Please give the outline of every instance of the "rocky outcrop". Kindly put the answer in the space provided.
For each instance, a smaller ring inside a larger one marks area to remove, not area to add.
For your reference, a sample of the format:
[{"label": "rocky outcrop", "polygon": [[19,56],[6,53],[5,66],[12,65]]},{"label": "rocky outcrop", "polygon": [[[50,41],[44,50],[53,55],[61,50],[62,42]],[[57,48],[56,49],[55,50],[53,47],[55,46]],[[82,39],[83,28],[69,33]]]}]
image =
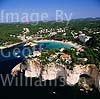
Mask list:
[{"label": "rocky outcrop", "polygon": [[68,85],[73,86],[78,83],[79,87],[80,85],[80,90],[88,92],[88,91],[92,91],[92,86],[94,86],[100,89],[100,77],[99,70],[96,66],[95,64],[89,64],[85,65],[84,66],[82,65],[75,65],[73,69],[73,70],[66,69],[67,73],[66,71],[66,77],[67,77],[66,81]]},{"label": "rocky outcrop", "polygon": [[94,80],[88,75],[87,74],[83,74],[82,76],[81,74],[78,84],[80,87],[81,92],[82,91],[86,91],[84,92],[88,93],[88,91],[92,91],[94,89],[92,88],[94,84]]},{"label": "rocky outcrop", "polygon": [[67,69],[66,72],[67,70],[66,75],[66,83],[71,86],[74,86],[77,82],[78,84],[80,73],[77,73],[72,70]]},{"label": "rocky outcrop", "polygon": [[19,71],[20,71],[20,67],[21,63],[20,63],[14,67],[11,71],[11,75],[14,76],[16,76]]},{"label": "rocky outcrop", "polygon": [[99,74],[95,83],[95,84],[99,91],[100,93],[100,72]]},{"label": "rocky outcrop", "polygon": [[[68,85],[73,86],[78,83],[80,76],[82,73],[82,66],[80,65],[75,65],[73,69],[73,70],[66,69],[66,78],[67,76],[66,82]],[[84,72],[83,71],[83,73],[84,73]]]},{"label": "rocky outcrop", "polygon": [[91,88],[94,86],[98,88],[99,86],[98,87],[99,83],[98,85],[99,81],[98,79],[99,75],[99,70],[96,66],[95,64],[90,64],[83,66],[79,66],[80,68],[80,78],[78,82],[79,85],[81,89],[82,91],[82,89],[86,91],[86,92],[94,90]]},{"label": "rocky outcrop", "polygon": [[44,67],[42,73],[42,80],[52,80],[56,79],[60,77],[63,77],[65,80],[66,76],[65,73],[65,69],[61,66],[54,63],[51,63],[45,66]]},{"label": "rocky outcrop", "polygon": [[35,77],[39,77],[41,72],[41,67],[40,62],[37,62],[40,60],[34,59],[25,59],[21,62],[23,63],[20,63],[13,68],[11,72],[11,73],[13,76],[17,75],[17,74],[20,70],[21,72],[25,71],[25,77],[32,77],[30,78]]},{"label": "rocky outcrop", "polygon": [[67,69],[59,64],[55,63],[50,63],[46,65],[42,66],[40,63],[40,60],[36,59],[38,58],[33,58],[31,59],[27,59],[23,60],[23,62],[19,64],[12,69],[11,73],[14,77],[16,75],[18,71],[19,71],[23,72],[21,71],[25,70],[25,77],[31,77],[29,78],[37,77],[35,78],[42,77],[42,78],[43,81],[48,80],[52,80],[56,79],[60,77],[63,77],[65,81],[66,84],[70,86],[73,86],[78,83],[79,87],[80,85],[80,90],[85,90],[86,92],[88,91],[92,91],[92,87],[93,85],[97,87],[100,91],[100,78],[99,69],[95,66],[97,65],[92,64],[84,65],[85,66],[81,65],[75,65],[73,69],[74,70],[71,70]]},{"label": "rocky outcrop", "polygon": [[30,78],[34,77],[38,78],[40,76],[41,72],[41,68],[40,61],[39,63],[37,59],[30,59],[32,60],[28,59],[28,65],[26,70],[25,71],[25,77],[32,77]]}]

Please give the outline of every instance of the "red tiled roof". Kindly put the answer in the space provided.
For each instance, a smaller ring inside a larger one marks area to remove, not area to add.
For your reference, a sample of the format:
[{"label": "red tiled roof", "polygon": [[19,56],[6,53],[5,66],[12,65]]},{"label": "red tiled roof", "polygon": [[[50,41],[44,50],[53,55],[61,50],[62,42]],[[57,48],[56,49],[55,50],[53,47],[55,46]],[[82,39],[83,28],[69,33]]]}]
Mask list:
[{"label": "red tiled roof", "polygon": [[70,58],[70,55],[67,54],[63,54],[62,56],[61,54],[61,58],[68,59]]}]

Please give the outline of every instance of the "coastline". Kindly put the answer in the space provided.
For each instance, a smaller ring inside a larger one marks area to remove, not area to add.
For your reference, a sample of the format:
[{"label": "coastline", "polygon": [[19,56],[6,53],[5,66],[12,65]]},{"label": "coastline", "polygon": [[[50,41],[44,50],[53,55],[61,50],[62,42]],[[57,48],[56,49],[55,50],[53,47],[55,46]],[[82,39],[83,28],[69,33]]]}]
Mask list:
[{"label": "coastline", "polygon": [[8,48],[19,45],[19,44],[23,44],[23,42],[18,42],[20,43],[16,43],[4,46],[0,46],[0,50],[2,50]]},{"label": "coastline", "polygon": [[40,40],[38,41],[34,41],[35,43],[44,42],[52,42],[59,43],[67,45],[70,45],[77,49],[83,46],[76,43],[74,43],[70,41],[64,41],[66,42],[62,41],[50,40]]},{"label": "coastline", "polygon": [[[40,40],[38,41],[34,41],[35,43],[42,42],[52,42],[59,43],[67,45],[71,45],[73,47],[77,49],[83,46],[76,43],[71,42],[73,41],[69,41],[65,40],[67,41],[63,41],[51,40]],[[4,46],[0,46],[0,50],[1,50],[15,46],[17,46],[17,45],[25,43],[26,42],[18,42],[20,43],[16,43]],[[30,44],[25,44],[25,46],[30,45],[35,46],[37,44],[32,44],[28,43]]]}]

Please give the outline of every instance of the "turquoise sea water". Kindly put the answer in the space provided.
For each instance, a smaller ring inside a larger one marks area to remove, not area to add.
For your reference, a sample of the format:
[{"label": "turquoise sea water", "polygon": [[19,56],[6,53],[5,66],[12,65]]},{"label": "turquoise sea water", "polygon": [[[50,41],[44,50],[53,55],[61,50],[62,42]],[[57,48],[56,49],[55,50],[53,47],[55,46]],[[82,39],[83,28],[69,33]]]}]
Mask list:
[{"label": "turquoise sea water", "polygon": [[37,43],[38,45],[37,44],[38,48],[42,48],[47,50],[48,49],[61,48],[69,48],[73,47],[73,46],[65,44],[54,42],[39,42]]}]

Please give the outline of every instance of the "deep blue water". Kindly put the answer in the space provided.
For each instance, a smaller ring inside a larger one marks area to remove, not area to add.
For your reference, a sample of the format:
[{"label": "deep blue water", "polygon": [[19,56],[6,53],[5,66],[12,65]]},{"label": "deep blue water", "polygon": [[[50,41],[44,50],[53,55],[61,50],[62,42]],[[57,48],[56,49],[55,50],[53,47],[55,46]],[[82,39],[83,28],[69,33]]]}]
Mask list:
[{"label": "deep blue water", "polygon": [[20,46],[13,47],[8,49],[0,50],[0,73],[10,73],[10,70],[16,65],[22,61],[25,56],[31,52],[32,52],[32,48],[28,47],[24,47],[23,45],[18,45]]},{"label": "deep blue water", "polygon": [[11,69],[12,68],[23,60],[24,57],[35,50],[41,50],[45,49],[45,50],[49,49],[60,48],[68,48],[72,47],[72,46],[59,43],[47,42],[40,42],[42,43],[37,43],[36,47],[32,49],[31,47],[25,47],[22,45],[21,45],[14,47],[8,49],[0,50],[0,73],[9,73]]}]

